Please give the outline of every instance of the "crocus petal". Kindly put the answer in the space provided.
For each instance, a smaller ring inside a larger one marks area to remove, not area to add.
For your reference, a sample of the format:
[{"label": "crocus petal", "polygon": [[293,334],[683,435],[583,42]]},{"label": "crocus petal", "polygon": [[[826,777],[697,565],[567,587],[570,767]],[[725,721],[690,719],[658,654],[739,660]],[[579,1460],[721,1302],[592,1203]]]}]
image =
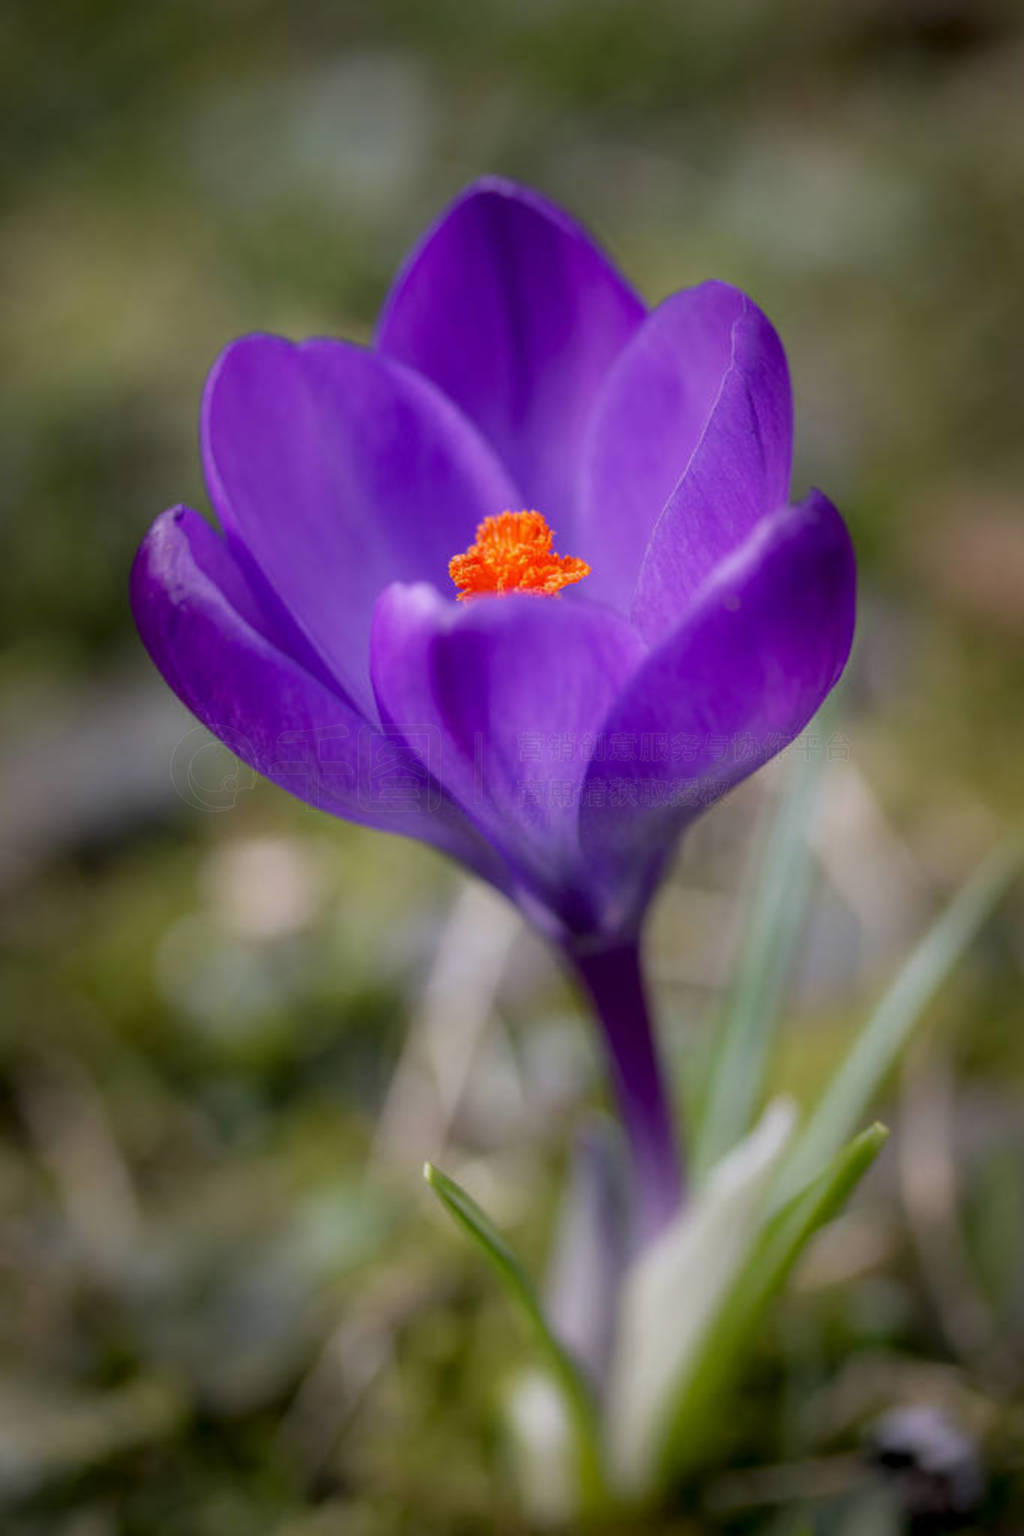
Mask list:
[{"label": "crocus petal", "polygon": [[247,550],[328,670],[363,714],[375,716],[368,667],[369,630],[373,604],[383,587],[395,579],[447,581],[447,560],[470,544],[479,520],[516,502],[518,495],[497,459],[467,421],[433,385],[392,360],[345,342],[315,341],[298,346],[276,337],[257,335],[237,341],[221,355],[207,383],[202,422],[204,460],[211,498],[231,542]]},{"label": "crocus petal", "polygon": [[380,320],[378,347],[433,379],[479,427],[507,464],[528,505],[544,512],[564,544],[570,539],[578,464],[586,422],[606,372],[643,317],[644,306],[584,231],[564,213],[536,193],[490,177],[469,188],[428,233],[401,271]]},{"label": "crocus petal", "polygon": [[444,601],[431,587],[395,584],[381,596],[375,613],[372,640],[372,673],[382,718],[404,735],[410,747],[539,898],[567,919],[570,907],[583,902],[590,883],[579,864],[577,830],[579,783],[603,720],[629,674],[642,659],[643,645],[625,619],[594,605],[527,596],[480,599],[463,607]]},{"label": "crocus petal", "polygon": [[198,719],[246,763],[307,803],[349,820],[422,839],[458,859],[503,888],[508,887],[500,863],[394,734],[371,727],[343,696],[327,687],[282,648],[288,638],[278,633],[227,546],[195,511],[178,507],[158,517],[140,548],[131,573],[131,603],[137,627],[150,655],[172,689]]},{"label": "crocus petal", "polygon": [[[790,472],[792,412],[788,372],[781,343],[769,322],[744,294],[725,283],[709,282],[669,297],[647,318],[612,367],[594,410],[583,458],[580,524],[576,536],[581,554],[592,564],[588,597],[609,602],[628,614],[645,551],[658,521],[685,473],[707,427],[702,459],[714,453],[709,469],[721,476],[723,497],[694,517],[688,501],[684,518],[673,508],[659,532],[659,550],[669,541],[685,567],[685,584],[673,589],[675,612],[715,562],[745,534],[752,516],[773,510],[786,500]],[[749,506],[737,507],[732,477],[745,489],[750,459],[757,479]],[[700,460],[690,470],[700,473]]]},{"label": "crocus petal", "polygon": [[[692,452],[652,528],[636,582],[631,611],[634,622],[652,644],[675,630],[689,603],[718,564],[739,547],[758,522],[788,501],[792,452],[792,398],[785,355],[775,331],[751,301],[738,294],[743,304],[732,325],[729,361],[715,399]],[[666,316],[665,329],[670,335],[675,323],[686,319],[682,305],[679,314]],[[636,382],[638,404],[647,401],[640,378]],[[659,364],[665,370],[664,351]]]},{"label": "crocus petal", "polygon": [[689,616],[631,677],[609,718],[604,733],[630,761],[617,770],[608,761],[593,760],[583,785],[580,840],[595,877],[616,888],[624,925],[640,914],[680,830],[718,797],[777,753],[801,731],[838,678],[847,658],[854,626],[855,570],[853,551],[841,516],[824,496],[814,491],[801,506],[783,509],[760,523],[741,548],[718,568]]}]

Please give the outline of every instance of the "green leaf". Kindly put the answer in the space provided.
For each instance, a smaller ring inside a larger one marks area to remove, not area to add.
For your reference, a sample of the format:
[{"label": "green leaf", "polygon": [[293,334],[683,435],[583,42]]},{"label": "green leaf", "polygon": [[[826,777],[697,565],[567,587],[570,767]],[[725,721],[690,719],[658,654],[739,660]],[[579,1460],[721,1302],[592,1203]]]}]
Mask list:
[{"label": "green leaf", "polygon": [[[767,1062],[780,1018],[783,998],[797,943],[805,921],[812,863],[807,830],[813,817],[821,779],[823,754],[807,752],[796,763],[769,829],[743,931],[731,986],[715,1031],[717,1043],[706,1089],[705,1105],[694,1150],[693,1165],[698,1182],[749,1130],[762,1091]],[[823,712],[816,718],[820,727],[829,728]]]},{"label": "green leaf", "polygon": [[852,1132],[899,1055],[928,1004],[992,911],[1020,866],[1024,845],[1019,839],[988,858],[956,896],[911,955],[852,1046],[789,1155],[779,1178],[778,1199],[782,1200],[802,1186]]},{"label": "green leaf", "polygon": [[734,1381],[771,1301],[777,1295],[812,1236],[837,1213],[882,1148],[889,1132],[877,1124],[853,1140],[808,1187],[785,1203],[762,1229],[746,1263],[725,1296],[703,1340],[701,1351],[681,1386],[664,1434],[659,1455],[660,1480],[665,1484],[694,1469],[706,1451],[709,1435],[713,1433],[721,1397]]},{"label": "green leaf", "polygon": [[787,1101],[776,1101],[766,1109],[756,1129],[735,1146],[713,1170],[691,1204],[684,1207],[662,1233],[633,1260],[623,1279],[617,1335],[605,1396],[608,1456],[616,1488],[627,1496],[644,1496],[656,1479],[658,1448],[682,1381],[687,1379],[722,1302],[747,1262],[764,1222],[765,1209],[795,1123],[795,1107]]},{"label": "green leaf", "polygon": [[536,1287],[520,1261],[483,1210],[462,1187],[428,1162],[424,1167],[424,1178],[449,1213],[479,1246],[530,1325],[542,1359],[563,1398],[576,1435],[581,1493],[585,1504],[592,1507],[605,1501],[598,1416],[594,1396],[571,1356],[558,1341],[548,1325]]}]

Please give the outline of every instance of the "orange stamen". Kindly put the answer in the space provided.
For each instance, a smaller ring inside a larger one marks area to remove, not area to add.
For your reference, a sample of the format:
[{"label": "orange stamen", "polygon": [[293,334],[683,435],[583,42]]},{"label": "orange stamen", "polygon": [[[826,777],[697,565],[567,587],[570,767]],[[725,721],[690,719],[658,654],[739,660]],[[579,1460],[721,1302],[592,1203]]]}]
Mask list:
[{"label": "orange stamen", "polygon": [[501,594],[518,591],[554,597],[565,586],[578,582],[590,572],[590,566],[580,559],[558,555],[552,552],[554,534],[542,514],[534,510],[508,511],[488,517],[477,527],[475,543],[464,553],[453,557],[449,563],[449,573],[458,590],[458,601],[464,601],[486,594]]}]

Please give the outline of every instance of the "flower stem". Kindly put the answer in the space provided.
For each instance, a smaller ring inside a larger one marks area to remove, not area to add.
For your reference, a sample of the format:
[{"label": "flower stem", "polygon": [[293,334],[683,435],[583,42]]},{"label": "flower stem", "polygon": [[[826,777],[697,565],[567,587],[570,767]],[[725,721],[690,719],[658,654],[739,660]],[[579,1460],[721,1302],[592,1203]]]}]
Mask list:
[{"label": "flower stem", "polygon": [[567,961],[593,1006],[602,1028],[612,1083],[619,1107],[632,1160],[633,1199],[638,1246],[649,1242],[676,1214],[684,1194],[682,1156],[667,1088],[656,1046],[641,969],[638,943],[630,941],[586,949],[566,948]]}]

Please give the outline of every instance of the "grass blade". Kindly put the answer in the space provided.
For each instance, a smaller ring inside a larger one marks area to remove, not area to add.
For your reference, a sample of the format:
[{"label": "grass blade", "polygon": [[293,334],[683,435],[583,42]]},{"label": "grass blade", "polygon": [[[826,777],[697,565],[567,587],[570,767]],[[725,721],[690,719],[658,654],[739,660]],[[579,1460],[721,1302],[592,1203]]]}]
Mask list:
[{"label": "grass blade", "polygon": [[733,1382],[766,1311],[814,1234],[837,1214],[884,1144],[889,1132],[876,1124],[847,1145],[812,1183],[780,1208],[761,1231],[750,1257],[724,1299],[676,1402],[663,1440],[659,1459],[662,1482],[669,1483],[698,1466],[717,1421],[721,1397]]},{"label": "grass blade", "polygon": [[[796,763],[769,830],[741,942],[734,976],[716,1032],[717,1039],[694,1156],[694,1171],[699,1181],[749,1130],[761,1095],[768,1057],[780,1018],[785,986],[790,975],[796,945],[805,921],[812,862],[807,830],[817,802],[824,753],[807,751]],[[819,714],[818,724],[827,726]]]},{"label": "grass blade", "polygon": [[987,859],[955,897],[911,955],[858,1036],[786,1160],[779,1182],[778,1198],[782,1200],[802,1186],[835,1151],[866,1113],[871,1100],[893,1065],[924,1010],[998,902],[1020,866],[1024,844],[1016,840]]},{"label": "grass blade", "polygon": [[428,1162],[424,1168],[424,1178],[454,1220],[479,1246],[530,1325],[544,1363],[561,1392],[576,1434],[579,1461],[580,1483],[585,1503],[592,1506],[603,1502],[605,1496],[600,1447],[600,1435],[596,1405],[590,1389],[573,1360],[550,1330],[536,1287],[519,1260],[485,1212],[462,1187]]}]

